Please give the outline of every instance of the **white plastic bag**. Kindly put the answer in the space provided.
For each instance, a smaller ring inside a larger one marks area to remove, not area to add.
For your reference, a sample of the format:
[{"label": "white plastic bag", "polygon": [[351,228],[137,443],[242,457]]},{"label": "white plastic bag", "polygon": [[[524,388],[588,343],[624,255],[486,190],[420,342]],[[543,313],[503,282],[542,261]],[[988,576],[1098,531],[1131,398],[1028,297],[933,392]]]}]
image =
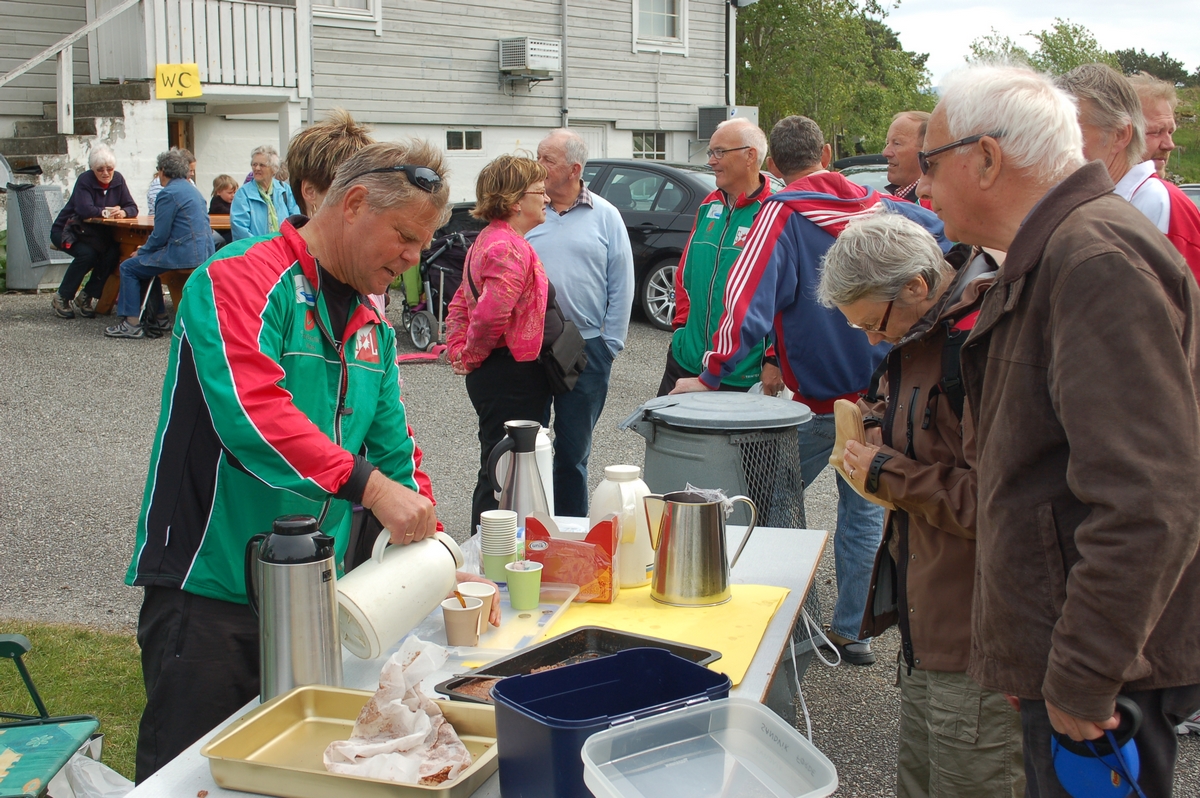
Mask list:
[{"label": "white plastic bag", "polygon": [[47,793],[55,798],[123,798],[134,789],[134,783],[107,766],[81,753],[76,753],[50,782],[47,787]]}]

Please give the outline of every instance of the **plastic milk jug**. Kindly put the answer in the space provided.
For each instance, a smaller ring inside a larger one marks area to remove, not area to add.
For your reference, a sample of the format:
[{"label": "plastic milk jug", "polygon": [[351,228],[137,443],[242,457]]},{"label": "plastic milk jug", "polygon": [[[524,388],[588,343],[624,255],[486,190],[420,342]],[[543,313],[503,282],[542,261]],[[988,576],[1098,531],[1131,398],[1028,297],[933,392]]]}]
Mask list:
[{"label": "plastic milk jug", "polygon": [[613,465],[605,468],[605,477],[592,495],[590,503],[589,526],[593,526],[610,513],[617,513],[621,522],[621,539],[618,546],[617,565],[619,585],[621,589],[645,585],[650,582],[653,570],[655,554],[651,544],[647,520],[642,508],[642,498],[652,493],[641,478],[641,468],[629,465]]}]

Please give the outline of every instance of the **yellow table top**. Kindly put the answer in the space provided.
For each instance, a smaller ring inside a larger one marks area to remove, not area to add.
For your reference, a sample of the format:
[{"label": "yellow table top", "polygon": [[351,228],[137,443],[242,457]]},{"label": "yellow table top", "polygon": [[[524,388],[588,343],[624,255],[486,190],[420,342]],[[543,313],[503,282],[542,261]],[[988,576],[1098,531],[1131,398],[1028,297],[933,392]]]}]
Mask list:
[{"label": "yellow table top", "polygon": [[649,586],[622,589],[615,603],[573,603],[547,633],[547,638],[584,626],[598,626],[713,649],[721,652],[722,658],[709,665],[710,669],[726,673],[736,687],[744,677],[772,618],[790,591],[782,587],[740,584],[732,584],[732,599],[724,604],[699,608],[684,608],[665,605],[651,599]]}]

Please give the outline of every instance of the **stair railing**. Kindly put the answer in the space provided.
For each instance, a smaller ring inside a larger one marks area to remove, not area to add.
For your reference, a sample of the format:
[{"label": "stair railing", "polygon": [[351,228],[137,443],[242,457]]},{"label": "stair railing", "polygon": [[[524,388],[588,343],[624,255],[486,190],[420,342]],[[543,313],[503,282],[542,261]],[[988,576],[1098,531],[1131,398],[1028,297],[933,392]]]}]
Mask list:
[{"label": "stair railing", "polygon": [[6,74],[0,77],[0,88],[19,77],[53,56],[57,56],[56,96],[57,114],[57,129],[59,134],[70,135],[74,133],[73,70],[73,45],[77,42],[125,11],[142,2],[144,0],[125,0],[109,11],[44,50]]}]

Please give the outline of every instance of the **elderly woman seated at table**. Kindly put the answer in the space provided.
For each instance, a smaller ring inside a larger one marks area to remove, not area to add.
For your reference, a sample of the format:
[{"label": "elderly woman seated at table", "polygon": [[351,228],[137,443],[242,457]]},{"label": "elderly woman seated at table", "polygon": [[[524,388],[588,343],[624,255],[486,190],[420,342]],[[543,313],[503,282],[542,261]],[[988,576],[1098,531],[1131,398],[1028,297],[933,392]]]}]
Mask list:
[{"label": "elderly woman seated at table", "polygon": [[[89,170],[80,175],[68,201],[59,214],[51,229],[51,243],[74,257],[52,299],[52,311],[61,318],[72,319],[76,312],[87,319],[96,316],[95,307],[107,279],[119,264],[119,248],[110,231],[99,224],[86,224],[86,219],[106,216],[110,218],[137,217],[138,208],[122,175],[115,170],[115,156],[107,146],[94,146],[89,156]],[[76,294],[84,278],[90,271],[91,277],[83,290]]]},{"label": "elderly woman seated at table", "polygon": [[289,187],[274,177],[281,167],[277,150],[269,145],[263,145],[253,150],[251,163],[253,180],[242,185],[235,194],[229,213],[233,240],[269,235],[278,232],[280,223],[289,216],[301,213]]},{"label": "elderly woman seated at table", "polygon": [[[187,159],[177,151],[169,151],[158,155],[157,167],[162,189],[157,198],[154,228],[145,245],[132,257],[122,263],[120,269],[121,283],[118,303],[119,323],[106,329],[105,336],[117,338],[132,338],[157,337],[171,329],[171,321],[165,310],[158,275],[170,270],[195,268],[212,256],[214,249],[205,200],[199,190],[188,180],[189,166]],[[148,282],[149,290],[143,306],[143,291]]]},{"label": "elderly woman seated at table", "polygon": [[883,541],[876,558],[861,636],[874,637],[898,623],[902,642],[898,678],[900,701],[897,796],[955,795],[982,798],[1015,798],[1024,794],[1021,719],[1000,693],[984,690],[966,672],[971,646],[971,610],[975,573],[977,487],[974,427],[958,371],[959,349],[973,327],[984,293],[994,280],[996,267],[987,255],[960,245],[945,256],[930,233],[901,215],[881,212],[851,223],[827,252],[817,293],[821,303],[839,308],[851,326],[863,331],[872,344],[892,343],[878,398],[858,402],[867,428],[867,442],[847,441],[843,462],[846,475],[858,493],[892,507],[885,520]]}]

